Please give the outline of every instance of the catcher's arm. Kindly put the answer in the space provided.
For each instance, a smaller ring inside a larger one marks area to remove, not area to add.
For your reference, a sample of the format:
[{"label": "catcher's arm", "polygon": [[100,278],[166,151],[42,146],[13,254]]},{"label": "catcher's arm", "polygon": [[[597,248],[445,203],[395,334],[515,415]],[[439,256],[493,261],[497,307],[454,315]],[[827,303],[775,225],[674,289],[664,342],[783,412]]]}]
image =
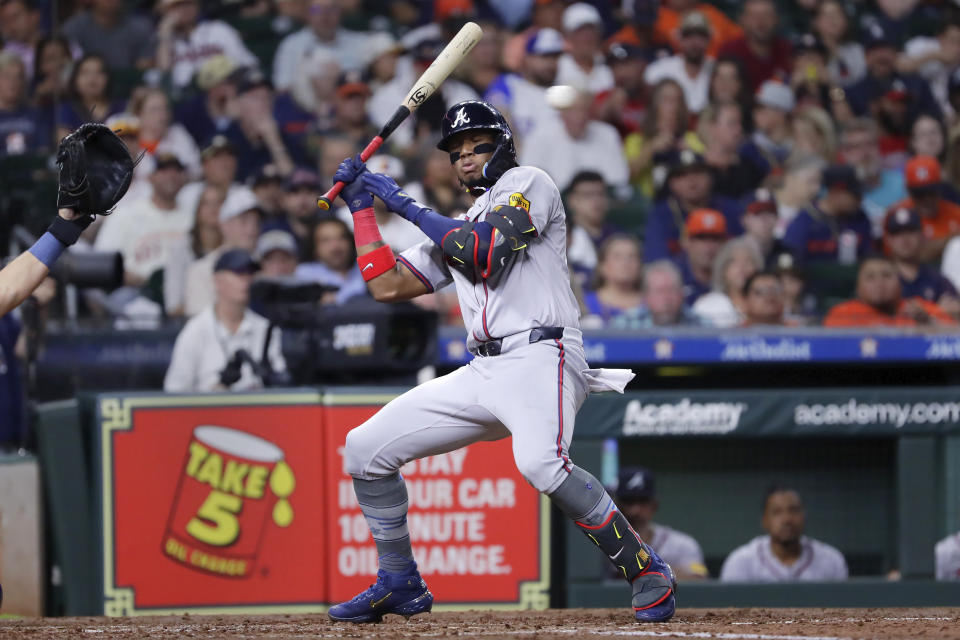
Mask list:
[{"label": "catcher's arm", "polygon": [[58,238],[53,230],[54,226],[64,227],[68,230],[78,224],[83,225],[84,217],[76,214],[70,209],[60,209],[59,214],[60,223],[56,219],[50,229],[35,244],[0,271],[0,318],[24,301],[48,275],[52,265],[67,246]]}]

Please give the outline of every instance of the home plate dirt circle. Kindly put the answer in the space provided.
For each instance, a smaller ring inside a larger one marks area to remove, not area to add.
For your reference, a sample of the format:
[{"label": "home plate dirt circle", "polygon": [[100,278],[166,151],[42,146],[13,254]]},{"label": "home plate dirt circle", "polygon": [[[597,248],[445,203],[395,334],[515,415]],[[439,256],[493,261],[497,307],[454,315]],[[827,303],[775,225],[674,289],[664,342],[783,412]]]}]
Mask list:
[{"label": "home plate dirt circle", "polygon": [[737,640],[761,640],[960,639],[960,607],[919,609],[895,608],[827,609],[681,609],[670,623],[640,625],[632,621],[628,609],[575,609],[526,612],[476,611],[435,613],[406,620],[390,615],[380,624],[363,626],[331,622],[324,614],[296,615],[173,616],[122,618],[57,618],[0,620],[0,638],[60,639],[73,638],[100,640],[111,638],[131,639],[227,638],[245,640],[292,638],[331,639],[371,639],[378,638],[425,639],[471,638],[502,639],[659,638]]}]

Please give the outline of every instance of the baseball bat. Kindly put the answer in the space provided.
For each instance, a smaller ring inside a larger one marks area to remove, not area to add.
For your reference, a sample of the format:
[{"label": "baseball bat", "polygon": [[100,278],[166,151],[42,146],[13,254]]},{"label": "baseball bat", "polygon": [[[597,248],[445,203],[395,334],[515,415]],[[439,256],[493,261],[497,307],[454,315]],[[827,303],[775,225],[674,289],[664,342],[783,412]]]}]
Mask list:
[{"label": "baseball bat", "polygon": [[[414,111],[435,92],[450,74],[470,52],[482,36],[482,30],[476,23],[467,22],[414,84],[410,91],[388,121],[362,151],[360,155],[363,161],[368,160],[399,125]],[[330,210],[333,202],[345,185],[341,180],[333,185],[329,191],[318,199],[317,206],[323,210]]]}]

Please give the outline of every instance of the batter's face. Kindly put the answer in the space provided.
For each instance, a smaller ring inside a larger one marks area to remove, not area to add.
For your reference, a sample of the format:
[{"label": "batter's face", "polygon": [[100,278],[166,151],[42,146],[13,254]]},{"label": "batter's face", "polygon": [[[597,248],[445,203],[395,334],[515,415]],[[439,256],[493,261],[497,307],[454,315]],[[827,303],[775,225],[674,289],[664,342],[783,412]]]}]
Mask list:
[{"label": "batter's face", "polygon": [[770,495],[765,506],[762,523],[764,528],[771,537],[774,542],[781,544],[794,544],[798,542],[803,533],[805,522],[805,515],[802,503],[798,494],[793,491],[782,491]]},{"label": "batter's face", "polygon": [[450,139],[449,150],[451,154],[458,152],[459,156],[453,164],[456,175],[464,184],[474,184],[483,178],[482,169],[492,156],[493,152],[474,154],[474,149],[477,145],[485,143],[493,144],[496,138],[492,132],[481,130],[473,131],[467,131],[457,134]]}]

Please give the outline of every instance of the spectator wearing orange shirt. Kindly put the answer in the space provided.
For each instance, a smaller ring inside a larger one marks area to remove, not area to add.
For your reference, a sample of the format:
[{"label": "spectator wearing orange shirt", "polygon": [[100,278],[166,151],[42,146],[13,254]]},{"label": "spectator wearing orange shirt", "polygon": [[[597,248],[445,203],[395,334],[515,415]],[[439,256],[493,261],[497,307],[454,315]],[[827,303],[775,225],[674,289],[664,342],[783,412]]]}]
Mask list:
[{"label": "spectator wearing orange shirt", "polygon": [[680,50],[681,24],[686,15],[694,11],[701,13],[707,20],[710,26],[710,41],[707,51],[707,57],[716,58],[721,47],[726,43],[742,36],[744,31],[720,10],[710,4],[693,0],[667,0],[660,9],[654,29],[658,37],[671,43],[674,49]]},{"label": "spectator wearing orange shirt", "polygon": [[916,156],[908,161],[905,168],[905,180],[909,196],[892,207],[891,212],[903,208],[915,210],[921,218],[926,241],[922,258],[926,262],[939,260],[948,241],[954,236],[960,234],[960,206],[951,202],[942,196],[941,169],[939,161],[931,156]]},{"label": "spectator wearing orange shirt", "polygon": [[920,298],[903,299],[901,285],[894,262],[884,257],[871,257],[863,260],[858,273],[856,298],[833,307],[824,320],[824,327],[869,327],[878,326],[901,327],[953,327],[957,322],[936,305]]}]

